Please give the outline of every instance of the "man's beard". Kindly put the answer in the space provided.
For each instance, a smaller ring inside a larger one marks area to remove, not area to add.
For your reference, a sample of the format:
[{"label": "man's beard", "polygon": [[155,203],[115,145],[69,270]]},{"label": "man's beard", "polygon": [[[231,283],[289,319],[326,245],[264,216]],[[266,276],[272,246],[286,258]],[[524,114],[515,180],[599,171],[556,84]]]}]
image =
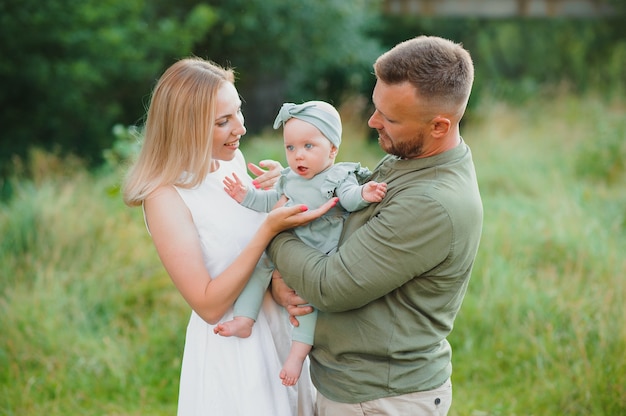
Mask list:
[{"label": "man's beard", "polygon": [[385,139],[381,139],[381,131],[379,131],[378,143],[382,150],[389,154],[394,155],[403,159],[412,159],[421,156],[423,152],[424,136],[423,132],[419,133],[411,139],[403,142],[396,142],[392,141],[387,134],[383,132]]}]

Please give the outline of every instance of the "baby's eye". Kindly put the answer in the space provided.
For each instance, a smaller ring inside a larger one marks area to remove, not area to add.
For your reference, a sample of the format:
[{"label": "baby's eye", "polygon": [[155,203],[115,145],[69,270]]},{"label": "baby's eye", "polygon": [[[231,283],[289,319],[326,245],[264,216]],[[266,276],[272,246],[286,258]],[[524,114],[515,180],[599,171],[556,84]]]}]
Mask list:
[{"label": "baby's eye", "polygon": [[287,145],[286,148],[288,151],[292,151],[294,150],[294,146],[292,145]]},{"label": "baby's eye", "polygon": [[308,143],[303,146],[307,149],[311,149],[313,148],[313,144]]}]

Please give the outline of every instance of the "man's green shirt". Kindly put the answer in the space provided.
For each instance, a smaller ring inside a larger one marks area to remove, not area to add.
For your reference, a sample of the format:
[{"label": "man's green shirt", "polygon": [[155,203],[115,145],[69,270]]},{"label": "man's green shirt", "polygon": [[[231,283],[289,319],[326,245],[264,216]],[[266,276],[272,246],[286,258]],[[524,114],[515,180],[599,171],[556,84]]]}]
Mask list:
[{"label": "man's green shirt", "polygon": [[316,387],[325,397],[338,402],[353,403],[437,388],[451,376],[451,348],[446,338],[450,332],[466,291],[481,235],[483,210],[470,148],[462,141],[457,147],[433,157],[405,160],[389,155],[382,159],[369,179],[389,184],[384,201],[351,214],[346,221],[338,251],[329,257],[307,246],[289,232],[278,235],[267,250],[287,284],[319,310],[313,348],[311,352],[311,376]]}]

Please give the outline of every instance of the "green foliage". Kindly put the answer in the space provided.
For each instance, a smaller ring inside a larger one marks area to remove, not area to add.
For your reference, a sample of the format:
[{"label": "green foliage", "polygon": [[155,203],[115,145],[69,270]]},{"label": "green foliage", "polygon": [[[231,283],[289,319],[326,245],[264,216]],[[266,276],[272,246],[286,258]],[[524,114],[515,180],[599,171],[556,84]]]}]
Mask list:
[{"label": "green foliage", "polygon": [[[327,0],[308,2],[293,0],[270,1],[264,0],[234,0],[226,3],[219,2],[219,19],[210,36],[197,46],[197,50],[209,52],[215,59],[242,69],[241,78],[272,74],[276,78],[289,77],[290,94],[300,93],[306,95],[302,100],[335,94],[328,83],[339,83],[342,90],[360,85],[363,70],[370,67],[380,50],[375,42],[364,37],[365,32],[378,15],[379,0],[362,0],[347,2]],[[337,73],[335,78],[324,77],[333,71]]]},{"label": "green foliage", "polygon": [[126,167],[139,152],[143,138],[143,133],[140,127],[134,126],[123,126],[118,124],[113,127],[113,134],[115,138],[112,147],[103,151],[104,164],[102,169],[115,172]]},{"label": "green foliage", "polygon": [[61,0],[3,0],[0,4],[0,37],[7,40],[0,45],[0,81],[3,86],[0,92],[2,134],[0,138],[0,177],[4,178],[10,174],[8,161],[14,156],[25,157],[30,146],[60,150],[63,154],[75,153],[96,165],[102,161],[102,150],[111,147],[113,126],[139,124],[153,84],[161,72],[176,59],[193,54],[209,58],[225,65],[233,65],[241,72],[240,89],[246,101],[246,113],[250,130],[267,126],[282,101],[321,98],[337,101],[347,92],[362,89],[369,78],[369,67],[380,49],[365,33],[378,16],[379,0],[301,2],[294,0],[214,1],[184,0],[179,2],[134,0],[83,1]]},{"label": "green foliage", "polygon": [[[585,155],[611,145],[624,135],[623,99],[610,102],[591,95],[581,98],[551,92],[530,106],[520,107],[485,98],[463,129],[463,136],[472,148],[485,209],[483,236],[467,295],[452,334],[454,399],[450,416],[533,415],[617,415],[626,413],[626,363],[623,359],[626,343],[624,316],[626,260],[626,194],[622,180],[602,172],[598,163]],[[12,198],[0,204],[0,357],[0,414],[12,416],[87,414],[134,415],[169,415],[175,412],[185,327],[190,311],[163,270],[146,231],[140,209],[125,208],[118,193],[110,193],[120,179],[117,167],[98,174],[88,173],[78,160],[34,150],[25,163],[16,167]],[[366,143],[364,131],[348,123],[340,154],[341,160],[358,160],[371,168],[382,154]],[[277,134],[242,141],[249,162],[271,157],[283,161],[283,149]],[[133,131],[117,128],[119,143],[111,164],[126,158],[136,140]],[[618,157],[610,153],[607,164]]]},{"label": "green foliage", "polygon": [[411,16],[393,17],[381,15],[381,0],[321,1],[280,0],[179,0],[116,0],[75,2],[71,0],[1,0],[0,9],[0,67],[0,126],[0,194],[7,194],[11,185],[6,180],[15,157],[26,158],[30,146],[67,154],[75,153],[93,166],[102,162],[102,149],[110,149],[115,138],[114,125],[140,125],[153,84],[163,70],[176,59],[193,54],[233,67],[239,72],[238,87],[244,99],[244,112],[250,133],[258,133],[270,125],[281,102],[325,99],[339,106],[356,94],[369,97],[374,82],[370,65],[383,50],[401,41],[420,34],[440,35],[462,42],[472,52],[476,65],[476,83],[470,109],[480,105],[483,95],[516,102],[533,100],[548,84],[580,93],[596,90],[605,96],[620,97],[626,88],[626,28],[623,24],[626,6],[622,0],[610,0],[617,11],[613,17],[601,19],[523,19],[431,18]]},{"label": "green foliage", "polygon": [[218,19],[209,36],[193,48],[197,54],[207,57],[223,65],[236,67],[239,76],[238,88],[244,99],[244,112],[249,129],[253,132],[270,124],[283,101],[301,102],[312,99],[325,99],[337,104],[349,93],[365,91],[370,95],[371,65],[381,51],[377,42],[367,35],[370,29],[379,22],[380,0],[355,0],[347,2],[331,0],[306,1],[294,0],[232,0],[227,2],[215,1],[210,2],[218,12]]},{"label": "green foliage", "polygon": [[[142,98],[146,95],[164,63],[173,56],[185,55],[189,53],[195,40],[205,35],[214,19],[211,9],[200,4],[179,19],[160,14],[143,0],[74,1],[70,0],[5,0],[0,3],[0,37],[5,40],[0,45],[0,81],[3,86],[0,90],[0,121],[3,131],[0,141],[0,163],[6,162],[14,154],[25,156],[30,145],[51,149],[56,146],[65,153],[74,153],[99,162],[102,149],[110,145],[112,127],[115,123],[132,124],[140,118],[143,112]],[[0,175],[8,175],[3,165]]]},{"label": "green foliage", "polygon": [[623,24],[626,8],[613,17],[600,19],[483,19],[439,18],[389,17],[384,20],[385,24],[376,35],[385,45],[390,47],[403,40],[422,34],[442,36],[462,43],[471,52],[476,68],[476,78],[472,106],[477,104],[483,94],[514,102],[533,100],[539,92],[548,87],[565,87],[576,93],[596,91],[609,96],[619,97],[626,88],[626,28]]}]

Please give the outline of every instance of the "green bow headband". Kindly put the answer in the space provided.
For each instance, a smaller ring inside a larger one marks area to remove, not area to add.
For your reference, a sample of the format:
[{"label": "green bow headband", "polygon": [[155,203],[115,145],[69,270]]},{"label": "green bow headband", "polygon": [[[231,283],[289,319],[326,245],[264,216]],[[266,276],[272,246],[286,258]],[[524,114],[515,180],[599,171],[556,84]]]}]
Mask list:
[{"label": "green bow headband", "polygon": [[342,128],[340,119],[336,116],[320,108],[313,102],[307,102],[298,105],[293,103],[284,103],[281,108],[273,124],[273,128],[277,129],[285,124],[291,118],[296,118],[311,124],[317,128],[330,142],[338,148],[341,142]]}]

